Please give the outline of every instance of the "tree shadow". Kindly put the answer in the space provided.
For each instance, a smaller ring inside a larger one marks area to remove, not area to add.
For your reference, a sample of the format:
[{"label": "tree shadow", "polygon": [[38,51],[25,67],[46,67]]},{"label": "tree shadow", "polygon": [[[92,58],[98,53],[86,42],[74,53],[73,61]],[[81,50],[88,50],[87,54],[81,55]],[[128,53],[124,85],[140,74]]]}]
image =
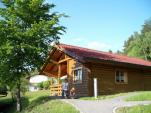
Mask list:
[{"label": "tree shadow", "polygon": [[[14,101],[10,98],[8,98],[6,99],[0,100],[0,113],[16,113],[16,101]],[[29,103],[28,98],[26,98],[22,97],[21,99],[22,105],[23,107],[27,107]]]},{"label": "tree shadow", "polygon": [[56,98],[52,98],[48,96],[40,96],[42,97],[38,97],[31,102],[27,101],[29,102],[24,102],[24,106],[23,104],[24,107],[22,112],[26,111],[28,109],[29,112],[32,111],[33,108],[41,104],[45,104],[43,103],[47,102],[51,100],[54,100]]},{"label": "tree shadow", "polygon": [[[44,103],[49,101],[52,100],[58,99],[57,97],[43,96],[39,97],[38,97],[30,102],[30,99],[27,97],[22,97],[21,100],[22,104],[21,102],[22,108],[22,112],[20,113],[24,113],[24,111],[28,110],[29,112],[32,111],[33,108],[41,104],[45,104]],[[16,110],[16,102],[11,100],[12,99],[4,99],[6,100],[1,102],[0,100],[0,113],[17,113]]]},{"label": "tree shadow", "polygon": [[0,103],[0,113],[10,113],[11,110],[11,113],[14,113],[15,111],[15,102],[13,101],[9,98],[7,99],[1,100]]}]

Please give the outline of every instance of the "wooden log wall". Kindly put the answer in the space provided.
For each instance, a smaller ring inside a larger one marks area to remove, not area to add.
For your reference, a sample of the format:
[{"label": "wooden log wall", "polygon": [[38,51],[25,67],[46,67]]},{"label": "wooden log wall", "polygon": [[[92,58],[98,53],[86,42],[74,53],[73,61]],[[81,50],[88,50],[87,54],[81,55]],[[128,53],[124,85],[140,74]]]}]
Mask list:
[{"label": "wooden log wall", "polygon": [[[69,59],[67,65],[68,63],[68,74],[69,78],[70,90],[73,86],[74,87],[76,91],[76,95],[79,96],[88,96],[88,72],[86,67],[80,63],[74,60],[75,59]],[[72,71],[76,68],[79,68],[77,67],[82,67],[82,83],[74,83],[73,81],[73,77],[74,73],[73,72],[75,71]]]},{"label": "wooden log wall", "polygon": [[[108,94],[118,93],[122,92],[139,91],[147,90],[151,90],[151,72],[143,71],[141,69],[127,68],[123,67],[113,66],[102,64],[92,64],[84,65],[75,60],[71,58],[67,61],[67,71],[69,80],[70,88],[75,87],[77,96],[93,96],[93,79],[94,77],[98,78],[98,91],[99,95]],[[73,70],[78,67],[82,67],[83,74],[82,83],[73,83]],[[127,73],[127,83],[116,83],[115,80],[115,76],[116,70],[118,70],[123,71]]]},{"label": "wooden log wall", "polygon": [[[104,65],[92,65],[91,69],[91,73],[93,77],[97,77],[98,79],[98,91],[100,95],[103,94],[109,94],[123,92],[138,91],[147,90],[151,90],[151,76],[146,77],[144,77],[145,75],[146,74],[142,71],[137,69],[133,69],[117,67]],[[127,73],[128,81],[127,83],[119,83],[119,84],[115,82],[115,74],[116,70],[121,70]],[[93,94],[93,87],[90,92]],[[88,81],[93,82],[94,81],[90,80]],[[149,74],[151,75],[151,73]],[[94,83],[90,83],[92,84]]]}]

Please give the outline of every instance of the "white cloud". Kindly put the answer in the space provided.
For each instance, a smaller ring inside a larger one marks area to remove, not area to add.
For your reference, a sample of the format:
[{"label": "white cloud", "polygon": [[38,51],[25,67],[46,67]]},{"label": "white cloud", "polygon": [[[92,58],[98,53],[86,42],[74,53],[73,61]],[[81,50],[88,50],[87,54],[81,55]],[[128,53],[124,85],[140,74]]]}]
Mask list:
[{"label": "white cloud", "polygon": [[87,43],[87,48],[98,50],[104,51],[108,51],[111,47],[110,45],[102,42],[96,41],[92,41]]}]

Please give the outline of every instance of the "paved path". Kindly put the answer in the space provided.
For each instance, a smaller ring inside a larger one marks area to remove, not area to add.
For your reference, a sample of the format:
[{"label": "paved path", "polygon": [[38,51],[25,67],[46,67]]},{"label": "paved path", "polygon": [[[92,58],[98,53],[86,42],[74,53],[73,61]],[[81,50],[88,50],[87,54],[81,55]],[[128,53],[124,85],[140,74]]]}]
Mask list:
[{"label": "paved path", "polygon": [[124,101],[124,99],[131,95],[135,95],[135,93],[130,93],[132,94],[129,94],[125,96],[120,96],[112,99],[98,100],[87,100],[71,99],[63,99],[63,101],[64,101],[71,104],[77,108],[81,113],[113,113],[114,110],[119,107],[125,106],[129,106],[140,105],[151,104],[151,101],[138,101],[128,102]]}]

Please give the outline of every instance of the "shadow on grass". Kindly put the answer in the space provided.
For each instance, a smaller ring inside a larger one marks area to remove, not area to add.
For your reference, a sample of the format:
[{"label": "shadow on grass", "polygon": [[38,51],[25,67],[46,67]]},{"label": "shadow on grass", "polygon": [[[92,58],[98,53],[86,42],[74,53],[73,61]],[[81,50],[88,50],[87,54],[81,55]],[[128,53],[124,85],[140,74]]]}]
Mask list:
[{"label": "shadow on grass", "polygon": [[25,101],[26,99],[23,101],[23,111],[22,112],[26,111],[26,110],[30,111],[35,107],[41,104],[43,104],[48,101],[51,100],[53,100],[48,96],[40,96],[42,97],[37,97],[37,98],[30,102],[28,101],[29,102]]},{"label": "shadow on grass", "polygon": [[12,113],[16,112],[15,111],[15,102],[11,100],[13,99],[9,98],[4,98],[6,99],[1,98],[0,103],[0,113],[10,113],[10,109]]},{"label": "shadow on grass", "polygon": [[[38,97],[34,97],[30,99],[31,98],[24,96],[26,97],[22,97],[21,99],[22,105],[22,112],[20,113],[23,113],[27,111],[25,110],[30,111],[35,107],[41,104],[44,104],[45,102],[49,102],[48,101],[57,99],[56,97],[42,96]],[[15,100],[14,103],[11,98],[5,98],[1,99],[0,97],[0,113],[16,113],[16,104]]]},{"label": "shadow on grass", "polygon": [[[31,102],[28,101],[30,100],[26,97],[22,97],[21,102],[22,100],[22,112],[24,112],[24,110],[28,109],[28,111],[32,110],[32,108],[44,103],[50,100],[53,100],[48,96],[41,96],[43,97],[38,97]],[[16,113],[16,102],[14,102],[10,99],[6,99],[2,101],[0,101],[0,113]]]}]

